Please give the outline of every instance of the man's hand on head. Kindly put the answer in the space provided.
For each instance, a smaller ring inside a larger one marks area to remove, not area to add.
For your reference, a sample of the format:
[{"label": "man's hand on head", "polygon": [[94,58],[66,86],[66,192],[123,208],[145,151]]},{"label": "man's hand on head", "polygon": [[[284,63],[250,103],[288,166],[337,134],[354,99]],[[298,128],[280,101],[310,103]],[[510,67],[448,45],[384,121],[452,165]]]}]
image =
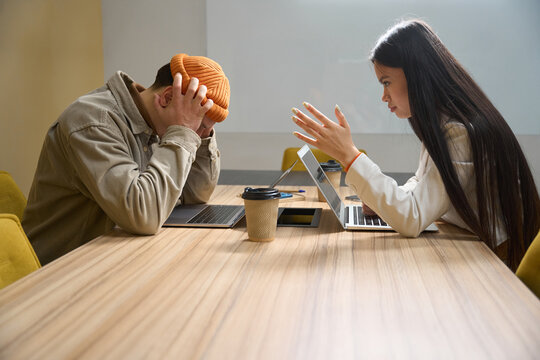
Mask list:
[{"label": "man's hand on head", "polygon": [[187,127],[198,133],[202,137],[199,133],[202,121],[205,115],[213,106],[213,101],[209,98],[203,106],[202,102],[206,95],[207,89],[204,85],[199,86],[199,82],[197,78],[192,78],[186,90],[186,95],[182,94],[182,77],[180,73],[176,73],[172,87],[165,89],[162,94],[154,94],[154,107],[158,117],[154,124],[156,131],[161,138],[169,126],[175,125],[179,125]]},{"label": "man's hand on head", "polygon": [[202,121],[198,130],[196,131],[198,135],[202,138],[207,138],[211,136],[213,131],[213,128],[215,124],[215,122],[210,119],[206,116],[205,116]]}]

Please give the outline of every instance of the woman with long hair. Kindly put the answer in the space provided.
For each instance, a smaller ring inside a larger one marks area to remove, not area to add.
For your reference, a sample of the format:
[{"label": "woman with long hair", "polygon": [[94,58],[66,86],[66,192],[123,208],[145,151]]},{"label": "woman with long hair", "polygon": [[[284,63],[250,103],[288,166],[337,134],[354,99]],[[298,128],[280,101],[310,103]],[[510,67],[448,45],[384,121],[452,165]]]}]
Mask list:
[{"label": "woman with long hair", "polygon": [[399,23],[388,30],[377,42],[370,57],[377,78],[383,87],[383,100],[396,116],[408,120],[414,132],[422,143],[419,166],[415,175],[402,186],[398,186],[394,180],[384,175],[374,163],[354,145],[347,120],[337,105],[335,109],[336,124],[307,102],[303,104],[315,120],[296,108],[292,109],[294,122],[308,134],[294,133],[299,139],[320,149],[341,162],[347,170],[346,181],[362,200],[366,211],[372,209],[397,231],[406,236],[416,236],[435,220],[441,219],[473,232],[503,259],[514,271],[540,227],[540,201],[533,177],[517,139],[504,119],[473,79],[448,50],[429,26],[421,20],[408,20]]}]

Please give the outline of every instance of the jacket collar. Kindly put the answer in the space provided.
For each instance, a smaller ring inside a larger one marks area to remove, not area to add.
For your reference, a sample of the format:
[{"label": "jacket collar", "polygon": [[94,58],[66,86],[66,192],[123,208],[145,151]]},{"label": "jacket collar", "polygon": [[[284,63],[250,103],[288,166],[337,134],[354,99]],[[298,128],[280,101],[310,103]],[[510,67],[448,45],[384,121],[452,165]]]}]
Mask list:
[{"label": "jacket collar", "polygon": [[[153,131],[144,118],[136,104],[130,90],[134,85],[134,81],[128,74],[118,71],[107,81],[107,85],[111,91],[119,106],[121,112],[125,115],[126,121],[130,126],[134,134],[146,133],[150,135]],[[146,115],[145,111],[141,112]],[[136,97],[139,94],[135,94]]]}]

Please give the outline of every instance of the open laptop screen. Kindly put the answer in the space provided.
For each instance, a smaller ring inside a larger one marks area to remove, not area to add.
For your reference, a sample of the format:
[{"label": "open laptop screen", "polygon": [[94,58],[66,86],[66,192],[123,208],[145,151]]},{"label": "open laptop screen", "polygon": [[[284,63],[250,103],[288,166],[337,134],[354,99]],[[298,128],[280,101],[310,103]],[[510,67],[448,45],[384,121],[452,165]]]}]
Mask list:
[{"label": "open laptop screen", "polygon": [[321,192],[325,197],[328,203],[339,219],[342,219],[342,201],[338,194],[321,167],[319,163],[307,145],[304,145],[298,152],[298,154],[305,166],[308,172],[309,172],[319,188]]}]

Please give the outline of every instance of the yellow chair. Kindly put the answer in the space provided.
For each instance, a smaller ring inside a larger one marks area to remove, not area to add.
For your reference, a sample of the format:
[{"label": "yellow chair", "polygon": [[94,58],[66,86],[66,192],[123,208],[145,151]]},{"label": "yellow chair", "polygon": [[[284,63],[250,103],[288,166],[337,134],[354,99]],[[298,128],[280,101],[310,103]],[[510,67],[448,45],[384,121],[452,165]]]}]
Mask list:
[{"label": "yellow chair", "polygon": [[0,289],[1,289],[41,267],[40,263],[30,243],[23,230],[18,217],[12,214],[0,214]]},{"label": "yellow chair", "polygon": [[[285,149],[282,160],[282,164],[281,169],[283,171],[289,168],[295,161],[299,159],[297,153],[300,147],[291,147]],[[330,160],[336,160],[317,148],[310,148],[318,162],[327,162]],[[300,161],[298,161],[291,171],[306,171],[304,164]],[[361,152],[366,153],[364,149],[359,149]]]},{"label": "yellow chair", "polygon": [[4,171],[0,171],[0,213],[7,213],[16,215],[19,219],[19,221],[22,221],[23,213],[26,206],[27,201],[24,195],[15,182],[12,177],[9,173]]},{"label": "yellow chair", "polygon": [[540,298],[540,232],[539,232],[527,250],[517,269],[516,274],[527,287]]}]

